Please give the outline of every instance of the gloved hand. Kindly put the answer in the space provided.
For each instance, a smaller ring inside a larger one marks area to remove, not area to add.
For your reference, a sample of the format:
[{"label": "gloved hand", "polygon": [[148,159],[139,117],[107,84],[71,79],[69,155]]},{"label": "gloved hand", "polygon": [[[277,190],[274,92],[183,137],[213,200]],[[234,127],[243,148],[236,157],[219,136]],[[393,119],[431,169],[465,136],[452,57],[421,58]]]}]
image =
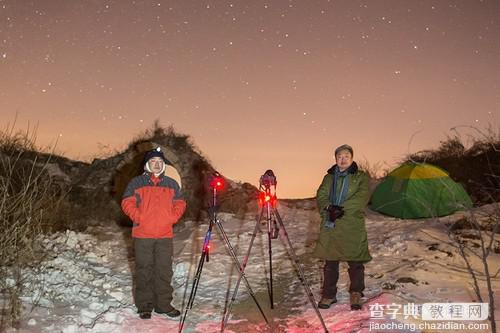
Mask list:
[{"label": "gloved hand", "polygon": [[333,222],[338,219],[342,217],[344,215],[344,211],[342,206],[333,205],[329,205],[326,209],[328,211],[329,215],[329,220]]}]

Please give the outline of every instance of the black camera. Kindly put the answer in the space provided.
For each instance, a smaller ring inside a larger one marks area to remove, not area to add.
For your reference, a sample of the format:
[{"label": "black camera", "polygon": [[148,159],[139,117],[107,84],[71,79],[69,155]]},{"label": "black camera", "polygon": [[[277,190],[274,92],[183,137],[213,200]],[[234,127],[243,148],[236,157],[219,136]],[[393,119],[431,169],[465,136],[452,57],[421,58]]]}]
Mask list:
[{"label": "black camera", "polygon": [[269,169],[260,177],[260,186],[264,186],[265,188],[269,188],[272,186],[276,186],[277,182],[276,177],[273,172],[273,171]]},{"label": "black camera", "polygon": [[344,211],[342,206],[334,205],[328,205],[325,209],[329,214],[329,220],[332,222],[340,218],[344,215]]}]

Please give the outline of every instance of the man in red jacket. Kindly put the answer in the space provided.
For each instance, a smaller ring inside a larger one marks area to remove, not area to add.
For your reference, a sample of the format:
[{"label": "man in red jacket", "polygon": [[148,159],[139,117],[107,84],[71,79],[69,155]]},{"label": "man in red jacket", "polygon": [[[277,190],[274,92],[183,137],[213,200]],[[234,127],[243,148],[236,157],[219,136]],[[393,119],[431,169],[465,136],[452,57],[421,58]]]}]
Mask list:
[{"label": "man in red jacket", "polygon": [[175,180],[164,175],[166,160],[161,150],[157,148],[146,153],[144,160],[144,173],[132,179],[125,190],[121,204],[123,211],[133,222],[132,236],[134,240],[136,275],[135,302],[140,318],[149,319],[153,310],[157,313],[166,315],[173,318],[179,316],[180,312],[171,305],[173,289],[171,285],[172,271],[173,239],[173,225],[178,222],[186,208],[186,203],[183,199],[179,186]]}]

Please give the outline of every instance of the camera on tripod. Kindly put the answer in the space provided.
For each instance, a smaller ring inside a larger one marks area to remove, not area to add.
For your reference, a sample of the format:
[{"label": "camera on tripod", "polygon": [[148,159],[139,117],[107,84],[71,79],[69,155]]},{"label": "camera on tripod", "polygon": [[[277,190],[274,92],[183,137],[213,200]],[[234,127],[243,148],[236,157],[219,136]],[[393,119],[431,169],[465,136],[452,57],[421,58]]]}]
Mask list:
[{"label": "camera on tripod", "polygon": [[[193,308],[194,301],[198,288],[204,264],[209,262],[210,249],[211,247],[210,243],[212,236],[213,227],[216,226],[224,244],[239,272],[239,281],[243,279],[252,298],[256,304],[266,323],[270,326],[269,321],[266,316],[257,300],[255,295],[252,290],[247,278],[244,273],[244,266],[241,265],[236,254],[220,221],[217,216],[219,205],[217,199],[218,192],[224,188],[225,184],[224,178],[216,171],[206,178],[207,184],[212,191],[212,199],[210,204],[209,202],[209,214],[210,218],[207,232],[206,232],[202,248],[202,252],[198,264],[191,288],[191,290],[187,304],[180,322],[178,333],[182,333],[183,328],[187,317],[188,311]],[[223,323],[226,324],[227,320]],[[223,332],[223,326],[221,332]]]},{"label": "camera on tripod", "polygon": [[[276,177],[272,170],[268,169],[260,178],[259,190],[260,190],[259,200],[262,207],[266,207],[267,213],[268,218],[267,219],[269,239],[277,239],[279,234],[279,228],[274,218],[272,218],[271,209],[275,208],[277,200],[276,193],[276,183],[277,185]],[[273,191],[271,191],[271,187],[274,187]]]},{"label": "camera on tripod", "polygon": [[265,172],[260,178],[260,187],[264,187],[264,188],[268,189],[272,186],[276,186],[277,182],[276,177],[273,172],[273,171],[269,169],[270,170],[265,171]]},{"label": "camera on tripod", "polygon": [[[271,309],[274,309],[273,282],[272,249],[272,240],[281,236],[281,240],[283,241],[292,262],[309,299],[319,318],[324,329],[325,333],[329,332],[319,310],[316,302],[312,293],[310,285],[300,264],[294,249],[286,231],[285,226],[276,208],[277,199],[276,192],[276,177],[273,171],[269,169],[260,177],[259,186],[259,197],[261,212],[256,224],[250,243],[249,248],[245,257],[241,270],[242,273],[247,265],[252,246],[259,230],[261,230],[260,226],[265,218],[267,226],[268,239],[269,269],[268,290]],[[239,283],[243,276],[241,274],[237,282],[231,300],[227,306],[227,310],[224,314],[223,323],[221,333],[227,323],[232,306],[237,294]],[[271,326],[271,332],[273,331]]]}]

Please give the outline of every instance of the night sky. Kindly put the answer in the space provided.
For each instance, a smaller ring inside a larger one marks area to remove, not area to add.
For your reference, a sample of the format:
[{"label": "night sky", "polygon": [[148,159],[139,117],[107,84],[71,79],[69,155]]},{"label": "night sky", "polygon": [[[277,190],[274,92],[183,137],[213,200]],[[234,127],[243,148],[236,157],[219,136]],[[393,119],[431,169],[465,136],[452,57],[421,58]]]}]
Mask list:
[{"label": "night sky", "polygon": [[[500,1],[352,1],[270,1],[154,1],[0,0],[0,122],[2,129],[16,118],[19,130],[38,123],[38,144],[45,145],[58,140],[58,151],[68,157],[87,160],[113,149],[122,149],[137,135],[158,119],[163,126],[173,125],[180,132],[191,135],[195,143],[221,173],[230,178],[257,184],[260,175],[267,169],[272,168],[278,177],[278,196],[299,197],[313,196],[325,172],[333,163],[333,149],[346,142],[354,146],[355,160],[380,161],[392,166],[407,153],[438,146],[454,126],[473,126],[482,130],[488,127],[499,128],[500,104]],[[466,137],[470,130],[463,128],[459,132]]]}]

